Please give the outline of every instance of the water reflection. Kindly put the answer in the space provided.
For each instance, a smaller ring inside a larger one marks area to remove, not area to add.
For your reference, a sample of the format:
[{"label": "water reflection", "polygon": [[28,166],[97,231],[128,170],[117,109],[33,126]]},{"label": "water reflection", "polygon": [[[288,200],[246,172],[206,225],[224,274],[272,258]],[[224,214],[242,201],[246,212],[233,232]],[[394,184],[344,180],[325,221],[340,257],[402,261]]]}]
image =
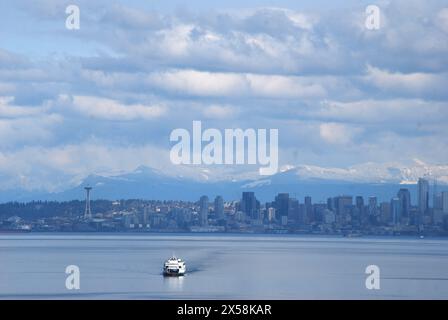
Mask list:
[{"label": "water reflection", "polygon": [[165,275],[164,279],[164,283],[167,288],[171,291],[182,291],[183,289],[184,280],[185,276],[171,277],[166,277]]}]

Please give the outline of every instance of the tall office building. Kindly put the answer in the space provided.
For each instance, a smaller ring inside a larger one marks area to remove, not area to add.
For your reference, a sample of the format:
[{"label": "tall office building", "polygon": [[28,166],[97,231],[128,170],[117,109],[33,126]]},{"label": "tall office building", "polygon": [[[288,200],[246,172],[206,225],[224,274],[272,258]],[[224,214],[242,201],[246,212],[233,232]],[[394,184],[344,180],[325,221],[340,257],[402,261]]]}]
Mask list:
[{"label": "tall office building", "polygon": [[376,223],[378,220],[378,210],[377,197],[374,197],[372,196],[368,198],[368,213],[369,221],[372,223]]},{"label": "tall office building", "polygon": [[304,199],[305,217],[307,223],[310,223],[314,221],[314,215],[312,203],[312,199],[310,196],[306,196]]},{"label": "tall office building", "polygon": [[409,190],[404,188],[403,188],[398,191],[397,196],[400,202],[400,211],[401,209],[400,215],[403,217],[409,218],[410,217],[411,203],[411,195]]},{"label": "tall office building", "polygon": [[275,208],[271,207],[269,207],[267,211],[267,219],[269,222],[273,222],[275,219]]},{"label": "tall office building", "polygon": [[222,220],[223,218],[224,220],[224,205],[222,196],[217,196],[214,201],[214,211],[216,219]]},{"label": "tall office building", "polygon": [[419,209],[418,213],[417,224],[422,224],[424,215],[428,212],[429,204],[429,183],[426,179],[420,178],[419,177],[418,184],[418,209]]},{"label": "tall office building", "polygon": [[392,221],[391,221],[393,225],[399,225],[401,220],[401,211],[402,213],[401,203],[400,199],[397,197],[391,200],[390,210],[391,210]]},{"label": "tall office building", "polygon": [[357,196],[355,201],[356,205],[356,207],[360,210],[364,208],[364,198],[361,196]]},{"label": "tall office building", "polygon": [[441,210],[442,212],[443,208],[443,194],[441,193],[437,194],[434,194],[433,203],[433,209]]},{"label": "tall office building", "polygon": [[208,213],[209,201],[208,197],[204,195],[204,196],[201,197],[199,203],[200,207],[199,218],[199,222],[201,226],[207,226],[208,224]]},{"label": "tall office building", "polygon": [[448,192],[442,192],[442,211],[446,214],[448,214]]},{"label": "tall office building", "polygon": [[257,219],[259,216],[259,203],[256,198],[254,192],[243,192],[242,195],[242,199],[240,203],[240,211],[245,212],[246,216],[251,218],[252,219]]},{"label": "tall office building", "polygon": [[293,198],[289,198],[288,216],[288,220],[294,221],[296,224],[300,224],[303,223],[303,222],[300,216],[299,202],[297,199]]},{"label": "tall office building", "polygon": [[330,210],[334,212],[336,211],[335,208],[335,198],[331,197],[329,198],[327,198],[327,209]]},{"label": "tall office building", "polygon": [[382,223],[386,224],[393,220],[391,213],[391,202],[381,202],[379,206],[379,216]]},{"label": "tall office building", "polygon": [[282,221],[282,217],[288,217],[289,211],[289,207],[290,203],[289,198],[289,193],[280,193],[275,197],[275,201],[276,217],[278,221]]},{"label": "tall office building", "polygon": [[366,219],[365,218],[365,211],[364,198],[361,196],[356,196],[355,201],[355,205],[357,210],[358,218],[358,219],[360,223],[364,223]]},{"label": "tall office building", "polygon": [[343,215],[350,214],[350,211],[353,204],[353,197],[351,196],[339,196],[335,198],[336,210],[337,214],[339,215]]}]

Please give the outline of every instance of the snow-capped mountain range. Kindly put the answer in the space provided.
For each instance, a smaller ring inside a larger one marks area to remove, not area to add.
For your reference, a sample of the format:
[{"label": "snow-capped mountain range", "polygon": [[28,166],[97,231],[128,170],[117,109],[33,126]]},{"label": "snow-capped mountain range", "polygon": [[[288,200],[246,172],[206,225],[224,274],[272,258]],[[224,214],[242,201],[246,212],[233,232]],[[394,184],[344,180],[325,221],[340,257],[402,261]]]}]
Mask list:
[{"label": "snow-capped mountain range", "polygon": [[303,179],[308,178],[315,178],[329,180],[336,180],[356,182],[416,184],[418,179],[424,177],[430,180],[436,179],[438,183],[448,184],[448,165],[430,165],[414,158],[414,163],[409,166],[404,166],[392,163],[379,165],[371,162],[352,166],[348,168],[327,168],[309,165],[303,165],[294,167],[288,166],[282,169],[282,171],[295,171],[298,177]]},{"label": "snow-capped mountain range", "polygon": [[133,199],[188,200],[197,200],[201,195],[205,194],[212,198],[217,195],[222,195],[228,200],[239,200],[242,191],[254,191],[260,200],[271,201],[278,192],[288,192],[299,198],[308,195],[319,201],[323,201],[328,197],[343,194],[370,196],[374,195],[387,202],[401,188],[409,188],[415,195],[417,179],[424,176],[432,183],[436,179],[439,190],[448,189],[448,165],[430,165],[416,159],[411,166],[402,166],[395,164],[380,164],[368,163],[345,168],[327,168],[309,165],[285,166],[275,175],[262,177],[257,175],[255,169],[253,174],[246,171],[244,176],[239,176],[235,173],[218,173],[212,169],[196,168],[201,171],[194,178],[190,176],[170,175],[158,170],[141,166],[131,172],[112,175],[91,175],[82,180],[77,186],[56,193],[26,191],[22,190],[7,190],[0,192],[0,201],[59,200],[82,199],[84,195],[83,187],[89,185],[93,187],[92,198],[113,199]]}]

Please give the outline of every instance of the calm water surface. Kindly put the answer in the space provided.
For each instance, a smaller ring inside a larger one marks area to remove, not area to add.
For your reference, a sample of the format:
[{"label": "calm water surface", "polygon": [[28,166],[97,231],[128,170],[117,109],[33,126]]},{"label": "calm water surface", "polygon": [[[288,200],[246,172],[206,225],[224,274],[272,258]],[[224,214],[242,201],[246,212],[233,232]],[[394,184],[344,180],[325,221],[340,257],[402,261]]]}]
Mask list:
[{"label": "calm water surface", "polygon": [[[448,240],[400,238],[358,238],[352,239],[325,237],[245,235],[209,235],[153,234],[149,235],[111,234],[25,234],[21,235],[0,235],[0,299],[22,298],[29,299],[220,299],[448,299]],[[161,273],[162,263],[174,253],[186,260],[188,272],[186,276],[178,278],[164,278]],[[65,267],[73,264],[79,266],[81,273],[81,290],[71,292],[65,288]],[[367,290],[365,286],[365,267],[372,264],[380,266],[381,290]]]}]

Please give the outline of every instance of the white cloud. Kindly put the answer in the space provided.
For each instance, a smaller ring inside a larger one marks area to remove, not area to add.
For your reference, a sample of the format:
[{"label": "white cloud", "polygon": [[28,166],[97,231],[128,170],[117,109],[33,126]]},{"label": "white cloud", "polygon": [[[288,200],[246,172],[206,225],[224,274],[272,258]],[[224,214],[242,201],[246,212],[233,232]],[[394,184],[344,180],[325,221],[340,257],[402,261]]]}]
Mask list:
[{"label": "white cloud", "polygon": [[309,110],[308,114],[319,119],[330,119],[334,121],[357,123],[387,125],[393,124],[396,127],[406,125],[414,126],[418,123],[446,123],[448,120],[448,108],[446,103],[442,101],[427,101],[419,99],[392,99],[376,100],[370,99],[368,100],[362,100],[345,102],[337,101],[323,101],[320,107]]},{"label": "white cloud", "polygon": [[165,72],[153,73],[148,78],[148,83],[153,86],[178,94],[198,96],[218,96],[233,97],[246,96],[270,98],[306,98],[321,97],[326,95],[326,91],[321,85],[307,79],[299,77],[268,75],[209,72],[191,70],[174,70]]},{"label": "white cloud", "polygon": [[432,94],[439,94],[446,93],[446,84],[448,80],[448,76],[445,74],[437,74],[417,72],[413,73],[407,73],[391,72],[371,66],[367,66],[367,74],[364,78],[365,81],[387,92],[397,92],[406,93],[411,95]]},{"label": "white cloud", "polygon": [[320,134],[321,138],[326,142],[332,144],[339,144],[343,145],[351,143],[354,137],[358,134],[362,132],[362,129],[360,128],[349,127],[349,126],[337,123],[323,123],[319,126]]},{"label": "white cloud", "polygon": [[65,95],[59,97],[58,103],[63,105],[66,104],[70,105],[76,111],[86,116],[98,119],[126,121],[137,120],[149,120],[157,118],[163,115],[166,111],[165,107],[154,105],[156,106],[149,106],[141,104],[123,104],[115,100],[104,98],[88,96],[74,96],[71,98]]},{"label": "white cloud", "polygon": [[436,22],[436,23],[444,32],[448,33],[448,8],[442,8],[437,15]]},{"label": "white cloud", "polygon": [[230,106],[218,105],[213,105],[204,108],[203,115],[208,118],[213,119],[226,119],[231,118],[238,114],[238,110],[234,107]]},{"label": "white cloud", "polygon": [[15,98],[12,96],[0,96],[0,118],[4,117],[5,118],[10,118],[27,117],[39,115],[45,112],[49,108],[45,107],[29,107],[19,106],[13,105]]},{"label": "white cloud", "polygon": [[149,145],[133,146],[115,146],[99,140],[90,140],[79,144],[68,144],[50,147],[37,146],[27,146],[15,151],[0,151],[0,175],[5,178],[0,182],[0,188],[7,189],[13,186],[30,190],[41,189],[48,191],[56,191],[75,186],[90,174],[104,174],[108,175],[116,173],[132,171],[138,166],[143,165],[162,169],[166,172],[171,172],[166,167],[169,163],[169,152]]},{"label": "white cloud", "polygon": [[170,56],[183,56],[187,54],[191,43],[190,38],[190,34],[194,27],[194,25],[181,24],[175,26],[170,29],[166,29],[159,31],[157,31],[156,36],[161,51]]},{"label": "white cloud", "polygon": [[[40,0],[35,5],[19,0],[24,14],[13,16],[17,8],[7,5],[5,13],[21,27],[8,23],[3,44],[9,52],[0,48],[0,162],[1,172],[20,184],[30,186],[61,186],[67,181],[92,172],[131,169],[141,164],[160,166],[145,159],[146,146],[134,146],[147,138],[162,144],[170,127],[189,127],[192,119],[205,118],[218,127],[239,126],[280,127],[280,149],[290,151],[292,162],[324,163],[330,167],[369,161],[405,161],[412,157],[442,163],[447,161],[447,90],[448,10],[442,1],[405,0],[379,2],[384,14],[382,28],[376,32],[366,31],[363,25],[365,17],[362,6],[329,10],[319,9],[307,13],[285,8],[222,9],[223,3],[216,5],[216,10],[204,12],[162,11],[149,10],[143,2],[112,4],[104,0],[95,3],[81,0],[82,26],[80,32],[59,35],[64,6],[55,0]],[[84,143],[85,137],[97,137],[101,142]],[[143,127],[151,136],[139,138]],[[190,168],[175,168],[185,175]],[[92,159],[92,164],[81,157],[83,153]],[[153,120],[150,127],[140,120]],[[19,47],[24,56],[12,52]]]},{"label": "white cloud", "polygon": [[36,145],[48,143],[55,138],[55,128],[63,123],[63,117],[57,114],[44,114],[39,116],[29,117],[24,117],[8,119],[0,119],[0,147],[5,148],[16,148],[25,145]]},{"label": "white cloud", "polygon": [[170,71],[151,74],[148,79],[149,84],[172,92],[173,93],[200,96],[219,96],[240,95],[247,91],[248,84],[245,78],[233,73],[220,73],[204,72],[192,70],[176,70],[174,71]]}]

